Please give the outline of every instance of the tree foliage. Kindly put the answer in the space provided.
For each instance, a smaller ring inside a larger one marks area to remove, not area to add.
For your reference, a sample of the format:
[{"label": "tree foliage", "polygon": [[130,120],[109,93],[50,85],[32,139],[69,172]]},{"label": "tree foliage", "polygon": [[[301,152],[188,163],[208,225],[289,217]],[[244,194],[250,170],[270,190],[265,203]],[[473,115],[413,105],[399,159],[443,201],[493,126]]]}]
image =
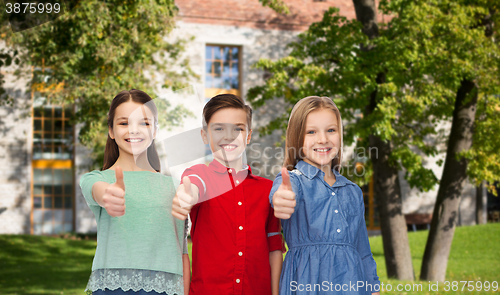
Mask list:
[{"label": "tree foliage", "polygon": [[[276,97],[283,97],[291,106],[283,114],[261,130],[265,135],[277,129],[284,129],[292,105],[300,99],[310,95],[324,95],[332,97],[339,107],[346,123],[344,137],[347,146],[352,143],[367,147],[366,140],[355,140],[366,138],[371,134],[379,135],[383,140],[390,140],[394,148],[391,157],[393,163],[406,171],[406,178],[411,186],[426,191],[432,189],[438,182],[438,175],[424,166],[424,158],[445,152],[442,147],[447,140],[449,124],[454,108],[454,100],[462,79],[469,78],[477,82],[479,89],[478,117],[475,123],[474,144],[472,149],[463,155],[471,159],[468,172],[472,179],[485,180],[491,183],[500,179],[499,163],[498,158],[500,147],[494,136],[500,131],[499,68],[498,32],[493,30],[489,37],[485,33],[484,19],[499,5],[483,1],[382,1],[380,8],[383,13],[392,17],[388,24],[380,24],[380,37],[369,40],[363,33],[359,22],[341,17],[335,7],[324,14],[322,21],[312,24],[307,31],[299,35],[298,41],[290,44],[292,51],[290,56],[274,61],[262,59],[255,66],[272,74],[265,84],[249,90],[249,100],[257,107]],[[368,116],[361,116],[369,103],[370,94],[376,89],[377,108]],[[386,79],[380,82],[378,73],[384,73]],[[488,21],[495,22],[498,16],[494,15]]]},{"label": "tree foliage", "polygon": [[[70,11],[51,22],[17,33],[12,33],[7,26],[3,28],[2,37],[8,46],[19,51],[22,68],[30,70],[32,65],[35,77],[30,86],[47,98],[48,103],[65,104],[77,104],[77,111],[73,121],[82,124],[79,136],[81,142],[95,150],[94,159],[100,159],[106,137],[106,116],[112,98],[120,91],[133,88],[144,90],[153,97],[158,85],[174,89],[183,87],[187,79],[194,77],[187,60],[182,55],[186,40],[166,40],[174,25],[174,20],[177,10],[173,0],[146,0],[108,1],[92,0],[82,1]],[[178,124],[186,112],[181,106],[170,110],[168,122],[163,123],[173,125]]]}]

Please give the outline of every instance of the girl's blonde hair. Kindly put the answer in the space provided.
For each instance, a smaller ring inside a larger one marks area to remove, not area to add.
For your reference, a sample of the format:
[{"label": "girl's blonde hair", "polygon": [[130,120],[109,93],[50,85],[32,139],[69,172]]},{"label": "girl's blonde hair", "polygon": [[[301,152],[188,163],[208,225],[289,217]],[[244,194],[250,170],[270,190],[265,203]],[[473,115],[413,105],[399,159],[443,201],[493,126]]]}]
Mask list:
[{"label": "girl's blonde hair", "polygon": [[342,122],[339,110],[333,101],[329,97],[310,96],[302,99],[294,106],[290,115],[286,135],[286,151],[283,165],[289,170],[293,170],[296,164],[306,156],[303,153],[303,147],[305,135],[306,120],[308,115],[315,110],[324,109],[332,110],[336,114],[337,120],[337,125],[339,126],[340,140],[341,145],[337,155],[332,161],[332,168],[340,172],[340,165],[342,157],[343,143],[343,131]]}]

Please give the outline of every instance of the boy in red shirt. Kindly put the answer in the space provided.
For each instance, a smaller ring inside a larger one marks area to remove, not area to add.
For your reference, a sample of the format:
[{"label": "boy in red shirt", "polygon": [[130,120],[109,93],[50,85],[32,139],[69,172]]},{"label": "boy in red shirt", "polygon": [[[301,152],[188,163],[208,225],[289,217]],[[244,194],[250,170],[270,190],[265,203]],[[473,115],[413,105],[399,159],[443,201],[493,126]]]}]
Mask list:
[{"label": "boy in red shirt", "polygon": [[283,259],[284,244],[281,235],[281,225],[268,201],[268,196],[272,186],[272,181],[252,174],[249,166],[243,164],[243,156],[246,146],[250,141],[252,132],[251,128],[252,110],[237,96],[230,94],[223,94],[213,97],[205,106],[203,112],[203,128],[201,135],[205,144],[209,144],[215,159],[207,166],[202,164],[186,169],[174,200],[172,214],[183,221],[189,213],[192,221],[191,234],[193,244],[192,249],[193,271],[189,295],[257,295],[265,295],[278,294],[279,281]]}]

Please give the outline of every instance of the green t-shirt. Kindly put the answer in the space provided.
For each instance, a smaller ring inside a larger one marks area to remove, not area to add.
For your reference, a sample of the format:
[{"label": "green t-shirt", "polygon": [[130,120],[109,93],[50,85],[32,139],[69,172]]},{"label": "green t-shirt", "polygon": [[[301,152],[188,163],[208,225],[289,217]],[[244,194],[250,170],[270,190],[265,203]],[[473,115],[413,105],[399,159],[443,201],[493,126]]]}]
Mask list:
[{"label": "green t-shirt", "polygon": [[158,173],[146,171],[124,171],[125,197],[125,215],[118,217],[112,217],[107,214],[106,210],[98,205],[92,197],[92,185],[100,180],[111,184],[116,181],[114,169],[103,171],[93,171],[82,176],[80,184],[84,196],[97,221],[97,247],[91,271],[102,269],[130,269],[159,271],[182,275],[182,254],[187,252],[185,241],[186,236],[185,222],[176,219],[171,215],[173,197],[175,196],[175,187],[171,178]]}]

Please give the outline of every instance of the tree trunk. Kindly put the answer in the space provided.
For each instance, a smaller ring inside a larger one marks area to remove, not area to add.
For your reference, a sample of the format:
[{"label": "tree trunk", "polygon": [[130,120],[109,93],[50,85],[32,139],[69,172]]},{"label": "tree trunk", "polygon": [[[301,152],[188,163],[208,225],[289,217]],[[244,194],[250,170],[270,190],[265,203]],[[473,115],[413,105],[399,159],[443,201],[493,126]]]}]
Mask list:
[{"label": "tree trunk", "polygon": [[472,144],[473,127],[475,119],[477,99],[477,88],[474,82],[464,78],[457,93],[453,114],[451,130],[448,145],[444,168],[435,205],[429,234],[422,263],[421,280],[440,281],[444,281],[447,267],[448,259],[458,216],[459,205],[462,190],[467,177],[466,173],[468,161],[464,158],[457,158],[457,153],[469,150]]},{"label": "tree trunk", "polygon": [[[369,138],[370,147],[374,147],[376,154],[369,155],[373,163],[374,175],[374,189],[379,211],[379,218],[381,226],[387,274],[389,278],[396,278],[402,280],[413,280],[414,276],[411,256],[407,232],[407,227],[405,219],[402,213],[402,200],[397,168],[390,165],[389,160],[389,156],[392,152],[392,147],[390,142],[384,141],[377,135],[372,134]],[[363,24],[363,32],[371,39],[378,37],[377,14],[374,0],[353,0],[357,20]],[[370,103],[365,110],[365,115],[371,114],[377,106],[377,92],[376,90],[371,94]],[[377,78],[377,83],[385,83],[385,75],[381,72]],[[370,47],[364,47],[364,50],[370,50]]]},{"label": "tree trunk", "polygon": [[482,224],[486,224],[486,204],[487,200],[486,199],[486,195],[484,192],[484,185],[482,181],[479,186],[476,187],[476,224],[478,225]]}]

